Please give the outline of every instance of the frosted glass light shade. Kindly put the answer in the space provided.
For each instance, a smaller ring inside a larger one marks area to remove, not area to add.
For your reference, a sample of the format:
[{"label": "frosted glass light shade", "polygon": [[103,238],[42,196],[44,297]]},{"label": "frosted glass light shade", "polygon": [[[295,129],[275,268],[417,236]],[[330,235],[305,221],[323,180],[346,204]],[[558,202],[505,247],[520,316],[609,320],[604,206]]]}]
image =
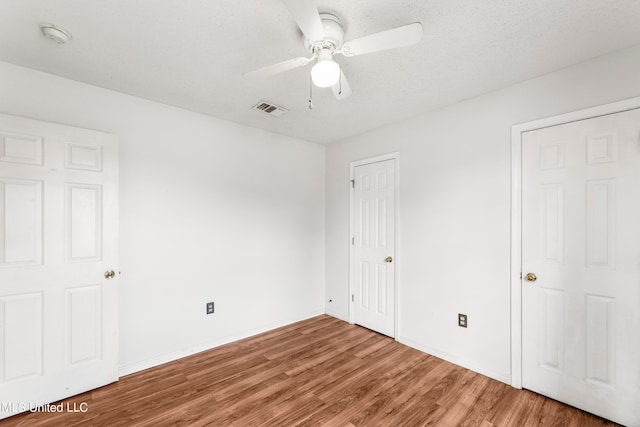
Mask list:
[{"label": "frosted glass light shade", "polygon": [[324,48],[320,53],[317,61],[311,71],[311,77],[313,82],[316,86],[324,88],[332,86],[337,83],[340,78],[340,67],[332,58],[331,52]]}]

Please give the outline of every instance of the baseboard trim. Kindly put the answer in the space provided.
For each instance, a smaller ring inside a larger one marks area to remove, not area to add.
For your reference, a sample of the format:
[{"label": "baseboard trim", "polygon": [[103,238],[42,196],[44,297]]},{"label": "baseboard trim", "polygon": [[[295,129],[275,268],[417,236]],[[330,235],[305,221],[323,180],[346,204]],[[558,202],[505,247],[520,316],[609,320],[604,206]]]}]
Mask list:
[{"label": "baseboard trim", "polygon": [[343,321],[348,322],[348,316],[344,316],[341,314],[337,312],[332,311],[327,309],[325,312],[325,314],[336,318]]},{"label": "baseboard trim", "polygon": [[223,345],[284,326],[314,317],[320,315],[325,314],[323,310],[317,310],[295,318],[291,318],[243,331],[239,333],[201,344],[176,351],[156,356],[142,361],[126,364],[119,367],[119,378],[128,375],[185,357]]},{"label": "baseboard trim", "polygon": [[511,379],[510,374],[501,373],[492,371],[479,366],[476,364],[467,360],[457,357],[448,353],[432,347],[426,346],[411,339],[404,337],[399,337],[398,342],[447,361],[478,373],[504,383],[511,385]]}]

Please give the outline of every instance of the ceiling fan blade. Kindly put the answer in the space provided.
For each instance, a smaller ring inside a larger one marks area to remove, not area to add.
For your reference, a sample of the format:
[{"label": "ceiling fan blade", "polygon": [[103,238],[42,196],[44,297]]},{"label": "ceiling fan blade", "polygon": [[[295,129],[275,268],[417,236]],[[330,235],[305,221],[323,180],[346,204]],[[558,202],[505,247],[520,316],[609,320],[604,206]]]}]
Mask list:
[{"label": "ceiling fan blade", "polygon": [[271,76],[276,74],[307,65],[311,60],[310,58],[302,57],[298,57],[288,60],[284,61],[249,72],[243,73],[243,77],[247,79],[253,79]]},{"label": "ceiling fan blade", "polygon": [[346,56],[355,56],[395,48],[413,45],[419,42],[423,33],[422,25],[418,22],[384,31],[345,42],[341,49],[342,53]]},{"label": "ceiling fan blade", "polygon": [[325,31],[319,14],[312,0],[282,0],[282,1],[305,36],[311,41],[322,41],[325,37]]},{"label": "ceiling fan blade", "polygon": [[340,100],[346,98],[352,94],[351,88],[343,72],[341,70],[340,80],[335,84],[331,87],[334,94],[336,98]]}]

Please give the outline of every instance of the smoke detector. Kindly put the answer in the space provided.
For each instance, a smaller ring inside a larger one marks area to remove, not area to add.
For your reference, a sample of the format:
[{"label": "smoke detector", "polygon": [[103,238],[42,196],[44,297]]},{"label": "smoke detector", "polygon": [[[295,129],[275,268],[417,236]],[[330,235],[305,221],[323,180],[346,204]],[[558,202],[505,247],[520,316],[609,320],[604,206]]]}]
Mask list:
[{"label": "smoke detector", "polygon": [[51,24],[42,24],[40,28],[44,36],[50,40],[54,41],[58,44],[64,44],[72,38],[69,32],[55,25]]}]

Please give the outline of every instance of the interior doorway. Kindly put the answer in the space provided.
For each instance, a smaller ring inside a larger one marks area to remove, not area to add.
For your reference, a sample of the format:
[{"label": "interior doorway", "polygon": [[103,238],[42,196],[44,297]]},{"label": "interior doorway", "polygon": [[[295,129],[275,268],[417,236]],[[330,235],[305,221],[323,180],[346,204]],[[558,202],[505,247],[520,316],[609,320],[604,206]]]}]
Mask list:
[{"label": "interior doorway", "polygon": [[397,211],[398,201],[397,178],[398,154],[392,154],[351,163],[351,196],[350,211],[351,223],[350,246],[350,321],[391,337],[396,337],[396,321],[397,243]]}]

